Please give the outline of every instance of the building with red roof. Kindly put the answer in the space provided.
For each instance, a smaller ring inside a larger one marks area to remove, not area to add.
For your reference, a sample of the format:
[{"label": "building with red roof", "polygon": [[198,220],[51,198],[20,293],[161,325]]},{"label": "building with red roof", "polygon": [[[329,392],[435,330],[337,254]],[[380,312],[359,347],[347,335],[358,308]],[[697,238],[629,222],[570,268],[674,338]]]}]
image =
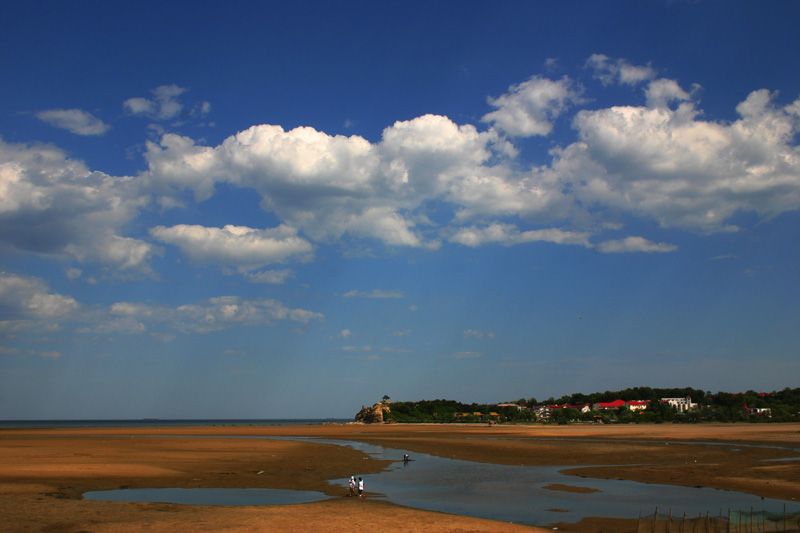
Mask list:
[{"label": "building with red roof", "polygon": [[620,399],[618,399],[612,402],[599,402],[594,405],[594,410],[604,410],[619,409],[619,408],[627,405],[627,402]]}]

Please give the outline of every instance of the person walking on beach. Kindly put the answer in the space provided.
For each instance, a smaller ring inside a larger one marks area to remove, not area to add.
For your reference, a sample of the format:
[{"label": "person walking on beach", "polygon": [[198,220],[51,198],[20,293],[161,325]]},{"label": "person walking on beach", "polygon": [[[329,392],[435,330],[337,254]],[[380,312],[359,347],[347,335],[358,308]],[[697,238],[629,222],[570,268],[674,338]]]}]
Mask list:
[{"label": "person walking on beach", "polygon": [[364,483],[363,479],[359,476],[358,483],[358,496],[361,498],[365,497],[364,496]]},{"label": "person walking on beach", "polygon": [[354,497],[356,494],[356,481],[354,476],[351,476],[349,482],[349,492],[348,497]]}]

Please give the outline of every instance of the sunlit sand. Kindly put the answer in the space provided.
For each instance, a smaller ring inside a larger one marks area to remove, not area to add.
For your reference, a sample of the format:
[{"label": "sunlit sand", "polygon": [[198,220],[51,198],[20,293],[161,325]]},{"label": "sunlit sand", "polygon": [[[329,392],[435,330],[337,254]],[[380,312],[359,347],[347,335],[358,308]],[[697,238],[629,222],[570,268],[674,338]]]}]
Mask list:
[{"label": "sunlit sand", "polygon": [[[791,501],[800,493],[800,461],[775,461],[766,466],[760,460],[798,457],[800,453],[779,448],[741,447],[735,453],[728,447],[692,444],[698,442],[738,442],[800,448],[800,424],[568,426],[347,425],[264,427],[219,427],[93,430],[88,438],[85,429],[37,430],[3,430],[0,434],[0,511],[6,531],[25,531],[47,529],[57,531],[140,531],[146,523],[148,531],[246,531],[263,528],[299,531],[339,531],[352,528],[376,531],[532,531],[534,527],[407,508],[370,497],[348,499],[346,486],[328,482],[356,474],[368,477],[389,465],[347,446],[298,441],[224,438],[236,436],[324,437],[330,439],[355,440],[421,453],[488,463],[539,465],[573,465],[580,475],[732,490]],[[86,501],[79,499],[85,491],[160,487],[275,488],[319,491],[333,498],[306,504],[249,507],[193,506],[171,504]],[[605,530],[634,531],[637,521],[600,517],[577,524],[558,524],[559,529],[585,532]],[[607,464],[610,454],[620,466],[591,468],[585,465]],[[553,490],[570,490],[567,482]]]}]

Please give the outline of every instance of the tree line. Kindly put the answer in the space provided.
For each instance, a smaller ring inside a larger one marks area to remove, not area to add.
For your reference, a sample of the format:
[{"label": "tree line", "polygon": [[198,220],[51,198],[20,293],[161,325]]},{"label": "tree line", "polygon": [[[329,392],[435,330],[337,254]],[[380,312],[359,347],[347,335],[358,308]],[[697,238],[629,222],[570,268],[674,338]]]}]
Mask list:
[{"label": "tree line", "polygon": [[[777,422],[796,421],[800,419],[800,388],[788,389],[766,393],[750,390],[738,393],[706,391],[692,388],[665,388],[635,387],[616,391],[595,392],[590,394],[578,393],[540,401],[535,398],[523,398],[513,401],[492,404],[466,403],[446,399],[411,401],[396,401],[389,403],[389,396],[384,396],[383,401],[388,404],[390,411],[385,417],[396,422],[415,423],[429,422],[444,423],[491,421],[518,423],[541,421],[556,423],[566,423],[576,421],[612,423],[715,422]],[[543,406],[594,406],[599,403],[607,403],[620,399],[624,401],[650,401],[647,409],[635,412],[625,407],[613,410],[590,410],[584,413],[575,408],[544,409],[537,417],[536,408]],[[685,413],[679,413],[675,408],[661,402],[661,398],[684,398],[689,396],[697,408]],[[769,409],[769,413],[756,416],[745,411],[745,407]]]}]

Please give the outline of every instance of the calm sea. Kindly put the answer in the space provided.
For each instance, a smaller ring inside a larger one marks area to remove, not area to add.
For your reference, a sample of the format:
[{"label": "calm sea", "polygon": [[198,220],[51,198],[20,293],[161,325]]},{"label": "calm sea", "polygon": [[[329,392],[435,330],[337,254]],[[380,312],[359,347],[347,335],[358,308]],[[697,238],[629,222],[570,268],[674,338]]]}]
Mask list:
[{"label": "calm sea", "polygon": [[140,428],[149,427],[161,428],[204,426],[276,426],[299,425],[320,425],[328,423],[347,423],[353,421],[349,419],[342,419],[328,418],[326,419],[178,419],[174,420],[166,419],[105,420],[22,420],[0,421],[0,429],[23,428],[27,429],[38,428],[99,428],[122,427]]}]

